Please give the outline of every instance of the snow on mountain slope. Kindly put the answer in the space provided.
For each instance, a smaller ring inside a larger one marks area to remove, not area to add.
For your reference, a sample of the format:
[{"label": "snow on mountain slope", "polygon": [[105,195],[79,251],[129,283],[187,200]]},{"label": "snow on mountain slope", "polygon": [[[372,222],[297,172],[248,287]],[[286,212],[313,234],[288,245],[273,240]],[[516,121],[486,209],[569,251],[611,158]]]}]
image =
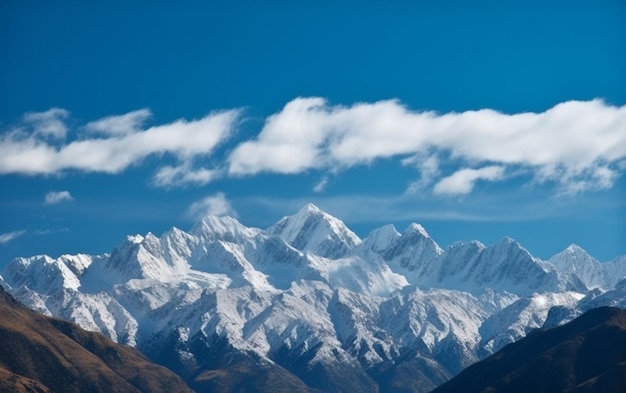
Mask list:
[{"label": "snow on mountain slope", "polygon": [[390,268],[381,258],[371,254],[369,258],[356,255],[346,257],[338,259],[329,259],[313,255],[307,255],[312,264],[322,275],[333,288],[344,288],[356,292],[380,296],[385,296],[408,285],[408,282],[403,275],[393,272]]},{"label": "snow on mountain slope", "polygon": [[423,275],[424,271],[430,267],[430,263],[442,253],[442,249],[438,245],[428,234],[421,225],[413,223],[407,227],[405,231],[385,248],[380,251],[381,256],[389,263],[391,267],[404,272],[408,275],[417,276]]},{"label": "snow on mountain slope", "polygon": [[603,271],[606,285],[609,288],[613,288],[621,281],[626,277],[626,256],[621,256],[609,262],[602,264]]},{"label": "snow on mountain slope", "polygon": [[261,230],[254,228],[248,228],[234,218],[230,217],[207,216],[203,218],[190,230],[189,234],[205,242],[209,242],[217,240],[240,243],[245,239],[253,239]]},{"label": "snow on mountain slope", "polygon": [[69,259],[79,261],[84,260],[88,266],[89,257],[83,258],[79,257],[71,258],[64,256],[58,259],[54,259],[44,255],[27,258],[18,258],[5,268],[2,275],[6,282],[13,287],[26,287],[41,294],[49,295],[67,289],[77,290],[81,285],[80,281],[74,272],[75,271],[79,272],[83,266],[79,264],[70,266],[74,267],[74,271],[64,261]]},{"label": "snow on mountain slope", "polygon": [[602,264],[592,257],[584,250],[578,246],[574,245],[570,245],[563,251],[553,256],[549,261],[552,264],[560,271],[572,275],[576,275],[588,288],[605,287],[606,285]]},{"label": "snow on mountain slope", "polygon": [[561,293],[537,293],[530,297],[520,299],[500,311],[493,314],[484,321],[480,329],[481,343],[481,358],[496,352],[506,345],[516,341],[523,337],[532,330],[542,327],[547,319],[549,310],[555,306],[574,307],[583,296],[576,292],[565,292]]},{"label": "snow on mountain slope", "polygon": [[402,236],[396,229],[394,225],[390,224],[374,230],[362,241],[362,243],[358,246],[364,249],[370,250],[376,253],[379,253],[388,248],[389,248],[392,243]]},{"label": "snow on mountain slope", "polygon": [[536,291],[544,291],[559,292],[567,290],[583,290],[557,272],[551,271],[539,260],[535,258],[515,240],[505,237],[499,242],[482,250],[478,256],[464,273],[463,281],[467,283],[473,283],[480,287],[488,287],[527,296]]},{"label": "snow on mountain slope", "polygon": [[[189,373],[206,361],[208,355],[242,353],[260,363],[279,365],[312,387],[330,391],[345,391],[347,384],[358,384],[361,391],[375,391],[393,375],[421,367],[418,375],[432,379],[425,387],[457,373],[469,364],[545,324],[557,323],[595,305],[626,305],[626,288],[607,279],[626,274],[626,257],[603,265],[573,245],[547,262],[540,261],[512,239],[508,238],[488,247],[478,242],[456,243],[442,250],[421,225],[411,224],[401,235],[391,224],[372,231],[362,242],[343,222],[309,204],[293,215],[282,219],[267,230],[249,228],[230,217],[204,217],[188,233],[175,227],[158,237],[153,234],[129,236],[108,255],[16,258],[2,272],[2,285],[27,306],[47,314],[69,319],[88,329],[100,331],[117,341],[136,346],[149,355],[175,359],[182,372]],[[551,306],[560,309],[547,321]]]},{"label": "snow on mountain slope", "polygon": [[294,215],[283,218],[265,232],[271,235],[278,235],[295,248],[302,251],[329,258],[336,258],[344,256],[348,251],[361,242],[358,236],[348,229],[342,221],[322,211],[313,204],[308,204]]}]

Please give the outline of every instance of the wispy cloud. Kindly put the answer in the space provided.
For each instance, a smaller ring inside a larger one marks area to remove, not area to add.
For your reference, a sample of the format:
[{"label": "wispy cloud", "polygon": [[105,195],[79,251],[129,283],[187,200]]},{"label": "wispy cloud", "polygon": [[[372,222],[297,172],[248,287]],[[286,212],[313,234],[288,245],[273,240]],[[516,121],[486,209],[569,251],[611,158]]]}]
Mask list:
[{"label": "wispy cloud", "polygon": [[[484,163],[506,168],[510,166],[528,168],[538,180],[553,182],[559,189],[574,192],[611,187],[623,169],[620,163],[626,156],[626,105],[621,107],[612,106],[600,100],[563,102],[541,113],[504,114],[490,109],[444,114],[412,111],[396,100],[357,104],[350,106],[331,105],[323,98],[295,98],[279,112],[268,118],[257,138],[240,143],[229,156],[229,174],[234,175],[251,175],[262,172],[293,174],[313,169],[326,169],[366,164],[381,158],[412,156],[432,158],[434,154],[444,154],[467,168],[479,166]],[[450,177],[432,165],[424,165],[421,169],[425,183],[434,181],[436,176]],[[417,189],[424,184],[416,184]]]},{"label": "wispy cloud", "polygon": [[474,187],[475,183],[480,180],[495,181],[504,178],[505,168],[500,166],[489,166],[478,169],[470,169],[468,168],[459,170],[451,175],[440,180],[434,187],[434,193],[437,194],[462,195],[470,193]]},{"label": "wispy cloud", "polygon": [[317,182],[313,188],[313,191],[316,193],[320,193],[324,192],[329,183],[329,179],[328,176],[323,176],[318,183]]},{"label": "wispy cloud", "polygon": [[432,155],[418,153],[401,161],[404,166],[413,166],[417,168],[420,174],[420,179],[410,183],[407,189],[407,194],[416,194],[424,191],[428,189],[439,175],[440,173],[440,161],[436,154],[430,154]]},{"label": "wispy cloud", "polygon": [[237,213],[233,208],[224,193],[218,193],[206,197],[190,205],[187,211],[187,216],[194,219],[198,219],[198,218],[211,215],[218,216],[225,216],[238,217]]},{"label": "wispy cloud", "polygon": [[197,186],[204,185],[222,176],[221,175],[222,171],[218,169],[196,168],[188,162],[186,162],[176,166],[165,166],[160,168],[153,177],[152,182],[154,186],[167,188],[172,187],[186,186],[190,185]]},{"label": "wispy cloud", "polygon": [[[235,110],[212,113],[198,120],[178,120],[171,123],[145,128],[141,126],[151,113],[147,110],[141,110],[118,116],[111,116],[87,124],[88,135],[84,138],[58,144],[53,144],[41,137],[44,129],[47,134],[54,132],[49,126],[40,127],[28,132],[18,127],[0,136],[0,174],[16,173],[33,175],[62,173],[68,170],[76,170],[86,172],[118,173],[152,155],[170,154],[184,163],[194,158],[209,155],[215,147],[232,133],[240,112]],[[92,136],[91,131],[96,132],[103,136]],[[61,136],[60,129],[56,129],[57,136]]]},{"label": "wispy cloud", "polygon": [[56,204],[63,202],[66,202],[73,201],[73,198],[69,191],[58,191],[54,192],[50,192],[46,194],[44,200],[45,204],[49,205]]},{"label": "wispy cloud", "polygon": [[[276,217],[293,214],[307,203],[313,202],[322,209],[352,225],[364,223],[380,223],[381,225],[406,221],[422,222],[426,220],[433,221],[498,222],[524,222],[568,215],[576,207],[551,199],[541,201],[529,200],[515,192],[502,195],[483,196],[475,201],[469,198],[461,203],[452,205],[443,200],[433,200],[416,203],[412,195],[379,195],[351,194],[317,197],[287,198],[249,197],[237,200],[244,210],[260,209],[272,218],[268,220],[269,224],[273,223]],[[510,209],[513,204],[516,209]]]},{"label": "wispy cloud", "polygon": [[0,244],[5,245],[3,244],[7,244],[25,234],[27,232],[23,230],[18,230],[20,231],[14,231],[2,234],[0,234]]},{"label": "wispy cloud", "polygon": [[69,117],[69,113],[67,110],[60,108],[52,108],[44,112],[30,112],[23,116],[24,125],[32,129],[32,132],[39,137],[52,137],[56,139],[62,139],[66,137],[67,127],[64,121]]},{"label": "wispy cloud", "polygon": [[84,127],[90,132],[103,134],[106,135],[124,135],[139,132],[144,124],[152,115],[151,111],[145,108],[140,110],[134,111],[123,115],[109,116],[89,123]]}]

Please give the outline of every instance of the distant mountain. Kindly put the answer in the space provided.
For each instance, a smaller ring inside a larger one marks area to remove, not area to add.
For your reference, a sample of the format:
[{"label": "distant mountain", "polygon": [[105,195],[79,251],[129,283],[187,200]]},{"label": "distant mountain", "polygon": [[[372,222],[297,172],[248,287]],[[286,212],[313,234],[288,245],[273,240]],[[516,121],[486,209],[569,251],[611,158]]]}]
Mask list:
[{"label": "distant mountain", "polygon": [[615,393],[626,392],[626,311],[617,308],[603,307],[591,310],[567,324],[548,330],[538,330],[517,342],[507,346],[494,355],[469,367],[454,378],[436,389],[433,393],[462,392],[470,393],[477,392],[540,392]]},{"label": "distant mountain", "polygon": [[0,287],[0,379],[0,391],[9,392],[192,392],[180,378],[165,368],[152,363],[134,349],[115,343],[98,333],[88,332],[69,322],[44,316],[22,306]]},{"label": "distant mountain", "polygon": [[626,257],[602,264],[574,245],[548,261],[539,260],[513,239],[506,237],[492,246],[475,241],[442,247],[416,222],[400,232],[390,224],[375,230],[362,240],[340,220],[310,204],[266,229],[250,228],[231,217],[205,216],[188,231],[173,228],[162,235],[130,235],[106,255],[37,256],[12,260],[1,273],[0,284],[27,306],[42,313],[71,320],[88,330],[99,331],[115,341],[136,347],[149,357],[173,370],[196,390],[229,391],[254,388],[258,391],[399,392],[428,392],[465,368],[543,326],[558,326],[595,307],[626,305],[626,283],[618,279],[626,274]]}]

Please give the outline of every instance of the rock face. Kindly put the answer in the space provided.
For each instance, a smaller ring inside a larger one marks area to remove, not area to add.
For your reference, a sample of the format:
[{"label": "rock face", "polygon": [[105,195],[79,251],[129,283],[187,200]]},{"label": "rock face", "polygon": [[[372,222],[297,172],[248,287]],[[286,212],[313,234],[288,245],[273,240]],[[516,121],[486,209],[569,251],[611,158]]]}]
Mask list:
[{"label": "rock face", "polygon": [[[490,355],[546,323],[555,327],[590,309],[604,305],[626,304],[626,288],[615,277],[626,270],[626,257],[602,265],[575,246],[545,262],[534,257],[513,239],[506,238],[488,247],[479,242],[457,243],[443,250],[418,223],[400,232],[388,224],[361,240],[342,221],[309,204],[294,215],[282,219],[266,230],[249,228],[231,217],[204,217],[188,232],[174,228],[159,237],[152,234],[129,236],[106,256],[66,255],[56,258],[41,256],[14,259],[2,272],[1,285],[26,306],[45,314],[71,320],[87,330],[99,331],[117,342],[134,346],[151,358],[175,371],[197,390],[226,391],[255,387],[258,391],[430,391],[471,364]],[[562,311],[548,313],[553,306]]]},{"label": "rock face", "polygon": [[515,343],[509,345],[493,356],[469,367],[457,376],[434,391],[434,393],[459,392],[485,392],[489,391],[516,392],[540,391],[547,392],[626,392],[626,311],[617,308],[603,307],[591,310],[574,320],[564,325],[553,329],[537,331]]},{"label": "rock face", "polygon": [[0,288],[0,349],[0,391],[9,392],[192,392],[180,378],[165,368],[150,362],[136,350],[113,342],[99,333],[88,332],[69,322],[44,316],[24,307]]}]

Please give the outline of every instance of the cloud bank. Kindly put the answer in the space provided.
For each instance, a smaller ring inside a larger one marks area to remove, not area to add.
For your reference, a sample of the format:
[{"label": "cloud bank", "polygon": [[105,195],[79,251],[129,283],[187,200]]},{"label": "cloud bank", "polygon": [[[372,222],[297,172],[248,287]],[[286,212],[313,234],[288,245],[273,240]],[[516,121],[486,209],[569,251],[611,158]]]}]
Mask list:
[{"label": "cloud bank", "polygon": [[[460,165],[458,172],[440,180],[434,190],[438,194],[457,194],[470,192],[476,180],[501,180],[506,174],[505,168],[520,167],[530,170],[536,182],[554,182],[566,193],[611,187],[619,173],[626,155],[626,106],[618,107],[609,105],[601,100],[563,102],[541,113],[505,114],[491,109],[441,114],[432,111],[420,112],[409,109],[396,100],[354,104],[350,106],[331,105],[322,98],[295,98],[279,112],[268,118],[257,138],[239,144],[229,157],[229,174],[234,175],[252,175],[263,172],[293,174],[315,169],[347,168],[385,158],[416,156],[415,163],[418,168],[422,167],[422,177],[426,183],[432,183],[440,172],[436,163],[439,157],[447,157]],[[414,188],[423,188],[426,184],[414,184]],[[502,168],[494,174],[494,167]]]},{"label": "cloud bank", "polygon": [[[253,176],[261,173],[298,174],[313,170],[322,171],[320,182],[313,187],[315,192],[322,192],[329,184],[329,175],[355,166],[368,165],[383,159],[396,159],[402,164],[416,169],[416,179],[407,188],[408,193],[424,192],[439,196],[468,194],[480,182],[506,181],[521,174],[530,177],[532,183],[554,185],[560,194],[573,194],[611,188],[626,169],[626,106],[613,106],[599,99],[588,101],[566,101],[539,113],[530,112],[507,114],[490,109],[444,113],[411,110],[397,100],[334,106],[318,96],[291,100],[278,112],[268,117],[253,138],[231,142],[230,146],[218,150],[235,132],[243,114],[241,108],[217,112],[196,120],[178,120],[167,124],[146,126],[152,112],[145,109],[95,120],[75,130],[73,139],[68,139],[68,111],[60,108],[25,115],[21,123],[0,135],[0,174],[51,175],[74,171],[118,174],[152,156],[167,156],[170,162],[156,167],[151,184],[158,187],[201,186],[223,177]],[[220,163],[211,168],[201,164],[208,157]]]},{"label": "cloud bank", "polygon": [[[31,175],[59,174],[71,170],[86,172],[120,173],[133,164],[137,164],[149,156],[169,154],[179,160],[184,171],[185,164],[196,158],[211,154],[216,146],[228,137],[233,131],[239,115],[239,110],[233,110],[213,113],[197,120],[178,120],[171,123],[144,128],[144,124],[150,115],[149,110],[145,109],[118,116],[112,116],[89,123],[84,127],[85,134],[71,141],[51,141],[42,135],[53,135],[58,139],[65,138],[66,129],[61,120],[69,114],[66,110],[54,109],[47,112],[27,115],[27,121],[37,123],[33,131],[18,126],[0,136],[0,174],[17,173]],[[176,179],[175,175],[166,174],[157,179],[157,184],[165,184]]]}]

